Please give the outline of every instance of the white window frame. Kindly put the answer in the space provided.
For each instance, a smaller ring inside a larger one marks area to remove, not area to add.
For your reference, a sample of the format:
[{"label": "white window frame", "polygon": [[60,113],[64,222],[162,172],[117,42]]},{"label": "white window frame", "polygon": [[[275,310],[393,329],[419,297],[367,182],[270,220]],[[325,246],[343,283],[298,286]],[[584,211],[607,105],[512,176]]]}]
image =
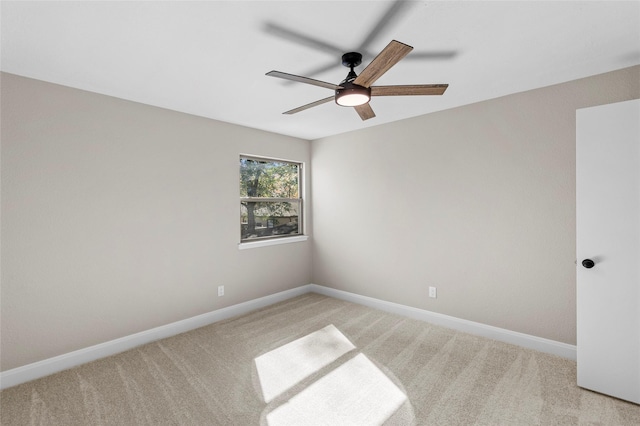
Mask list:
[{"label": "white window frame", "polygon": [[[298,198],[264,198],[240,197],[240,209],[243,201],[270,202],[293,202],[298,203],[299,208],[298,215],[298,224],[299,234],[289,235],[282,235],[262,237],[243,240],[240,228],[240,240],[237,247],[241,250],[297,242],[305,241],[309,238],[304,232],[305,228],[304,213],[305,209],[304,202],[304,163],[300,161],[268,157],[246,154],[240,154],[239,159],[246,159],[267,162],[276,162],[293,164],[298,167]],[[240,172],[240,168],[238,168],[238,183],[241,178]],[[239,225],[242,226],[242,221]]]}]

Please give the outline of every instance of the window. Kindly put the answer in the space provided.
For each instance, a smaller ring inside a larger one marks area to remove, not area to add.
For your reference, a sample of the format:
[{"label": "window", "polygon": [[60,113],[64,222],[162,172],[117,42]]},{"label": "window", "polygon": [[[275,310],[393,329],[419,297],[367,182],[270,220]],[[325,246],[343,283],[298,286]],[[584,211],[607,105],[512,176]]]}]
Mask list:
[{"label": "window", "polygon": [[302,235],[302,207],[301,186],[302,164],[288,161],[245,156],[240,156],[240,214],[241,242],[290,237]]}]

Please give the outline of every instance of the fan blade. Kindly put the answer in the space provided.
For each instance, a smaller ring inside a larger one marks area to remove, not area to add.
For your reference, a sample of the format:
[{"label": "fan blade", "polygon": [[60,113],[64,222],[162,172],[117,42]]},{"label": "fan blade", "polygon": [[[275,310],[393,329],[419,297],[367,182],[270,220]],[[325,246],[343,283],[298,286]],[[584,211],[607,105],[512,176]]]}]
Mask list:
[{"label": "fan blade", "polygon": [[311,47],[316,49],[339,57],[344,53],[343,49],[312,37],[290,29],[285,28],[275,23],[267,22],[264,26],[265,32],[288,40],[294,42]]},{"label": "fan blade", "polygon": [[395,0],[383,14],[378,21],[365,37],[356,50],[356,51],[361,52],[368,50],[369,46],[373,43],[375,39],[379,37],[381,33],[383,33],[384,29],[392,25],[400,19],[402,14],[412,3],[405,0]]},{"label": "fan blade", "polygon": [[301,76],[286,73],[277,71],[271,71],[265,74],[268,76],[270,76],[299,82],[327,88],[335,90],[342,88],[342,87],[334,84]]},{"label": "fan blade", "polygon": [[302,111],[322,104],[326,103],[335,99],[335,96],[331,96],[302,106],[285,112],[283,114],[291,115]]},{"label": "fan blade", "polygon": [[406,58],[408,60],[425,60],[450,59],[455,57],[458,55],[458,51],[448,50],[438,51],[434,50],[435,51],[429,51],[415,52],[417,51],[412,52],[410,57]]},{"label": "fan blade", "polygon": [[361,118],[364,121],[368,119],[372,118],[376,116],[369,103],[364,103],[366,104],[359,105],[354,107],[354,108]]},{"label": "fan blade", "polygon": [[413,47],[407,45],[394,40],[392,40],[373,60],[361,73],[354,81],[354,83],[365,87],[370,87],[373,83],[411,51]]},{"label": "fan blade", "polygon": [[[308,69],[302,74],[306,75],[310,75],[312,76],[317,75],[329,70],[334,69],[332,68],[342,67],[342,64],[338,61],[334,61],[313,69]],[[286,81],[285,84],[290,85],[292,85],[296,82],[292,81]]]},{"label": "fan blade", "polygon": [[399,96],[422,95],[442,95],[448,87],[448,84],[433,84],[429,85],[404,85],[382,86],[371,86],[371,96]]}]

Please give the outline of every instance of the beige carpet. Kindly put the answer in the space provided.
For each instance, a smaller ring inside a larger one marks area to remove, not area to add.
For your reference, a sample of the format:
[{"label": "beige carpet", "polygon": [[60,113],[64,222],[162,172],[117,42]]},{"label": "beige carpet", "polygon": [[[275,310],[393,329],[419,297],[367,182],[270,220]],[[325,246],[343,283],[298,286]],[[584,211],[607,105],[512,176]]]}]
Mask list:
[{"label": "beige carpet", "polygon": [[271,307],[144,346],[35,381],[4,390],[0,395],[1,425],[297,425],[387,424],[392,425],[640,425],[640,406],[580,389],[575,384],[575,362],[412,320],[316,294],[307,294]]}]

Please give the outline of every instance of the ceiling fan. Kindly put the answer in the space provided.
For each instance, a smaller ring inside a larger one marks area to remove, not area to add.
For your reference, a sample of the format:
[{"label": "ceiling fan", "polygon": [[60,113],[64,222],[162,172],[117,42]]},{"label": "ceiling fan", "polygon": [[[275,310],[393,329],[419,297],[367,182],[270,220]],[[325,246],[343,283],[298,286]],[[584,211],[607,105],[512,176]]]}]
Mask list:
[{"label": "ceiling fan", "polygon": [[392,40],[372,61],[358,76],[353,69],[362,63],[362,55],[357,52],[347,52],[342,57],[342,64],[350,69],[346,78],[338,85],[310,78],[277,71],[270,71],[265,75],[327,88],[334,90],[334,95],[285,112],[283,114],[294,114],[333,100],[340,106],[354,107],[363,121],[376,116],[369,104],[371,96],[439,95],[443,95],[449,84],[396,85],[388,86],[372,86],[372,84],[410,52],[414,48],[398,41]]}]

